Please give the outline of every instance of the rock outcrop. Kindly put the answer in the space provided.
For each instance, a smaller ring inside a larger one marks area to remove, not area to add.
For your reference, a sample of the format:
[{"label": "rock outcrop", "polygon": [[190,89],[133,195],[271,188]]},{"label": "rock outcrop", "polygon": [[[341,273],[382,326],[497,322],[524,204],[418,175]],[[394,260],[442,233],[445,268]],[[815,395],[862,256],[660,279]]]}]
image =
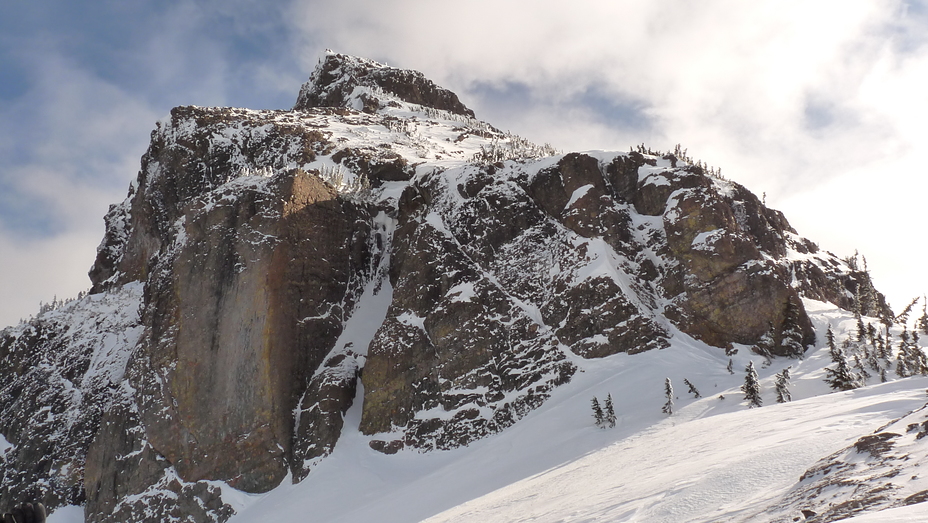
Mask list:
[{"label": "rock outcrop", "polygon": [[[815,337],[799,296],[825,299],[847,308],[868,284],[866,274],[798,237],[781,213],[767,208],[749,191],[676,156],[645,152],[556,154],[477,120],[455,95],[420,74],[331,53],[320,64],[290,112],[180,106],[158,125],[126,200],[108,211],[106,234],[91,272],[92,295],[1,334],[0,430],[12,447],[3,457],[2,501],[33,494],[51,507],[84,502],[88,521],[225,521],[232,512],[213,480],[247,492],[267,492],[289,475],[298,482],[336,447],[347,409],[362,400],[360,430],[379,451],[451,449],[504,429],[544,402],[553,389],[570,381],[580,360],[660,349],[681,332],[721,349],[772,339],[768,353],[787,357],[786,332],[797,332],[805,346]],[[873,290],[870,308],[886,306]]]},{"label": "rock outcrop", "polygon": [[822,459],[803,474],[795,486],[776,504],[764,510],[763,516],[772,522],[806,521],[812,523],[825,523],[890,508],[910,505],[928,500],[928,480],[922,478],[919,466],[928,455],[928,419],[925,406],[878,429],[874,433],[861,437],[853,444]]}]

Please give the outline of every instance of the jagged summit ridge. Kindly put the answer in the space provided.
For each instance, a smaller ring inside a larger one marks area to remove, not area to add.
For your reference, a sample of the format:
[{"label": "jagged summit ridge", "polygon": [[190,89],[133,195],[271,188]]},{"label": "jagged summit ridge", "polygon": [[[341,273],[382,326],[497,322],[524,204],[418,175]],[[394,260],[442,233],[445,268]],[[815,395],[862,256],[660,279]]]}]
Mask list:
[{"label": "jagged summit ridge", "polygon": [[418,71],[395,68],[367,59],[336,53],[329,51],[312,74],[309,81],[302,86],[293,110],[304,110],[316,107],[346,107],[365,112],[373,113],[388,105],[396,105],[394,98],[405,102],[446,111],[473,119],[474,113],[459,100],[456,94],[435,84]]}]

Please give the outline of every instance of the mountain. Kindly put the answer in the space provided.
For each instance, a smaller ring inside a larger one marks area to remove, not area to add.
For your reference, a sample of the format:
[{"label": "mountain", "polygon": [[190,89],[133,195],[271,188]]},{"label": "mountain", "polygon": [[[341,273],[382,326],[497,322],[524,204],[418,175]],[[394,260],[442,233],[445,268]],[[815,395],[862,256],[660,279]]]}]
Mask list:
[{"label": "mountain", "polygon": [[[756,360],[770,370],[817,359],[825,325],[808,307],[852,310],[891,329],[893,314],[855,258],[840,259],[797,234],[782,213],[768,208],[753,193],[693,160],[684,150],[560,153],[480,122],[456,95],[414,72],[363,59],[330,52],[302,88],[292,111],[178,107],[158,123],[126,200],[110,208],[91,278],[91,293],[0,332],[0,432],[5,437],[0,504],[33,497],[54,508],[83,504],[87,522],[226,521],[247,509],[259,494],[327,482],[344,448],[396,464],[415,456],[451,455],[506,439],[553,405],[575,405],[594,375],[616,386],[617,412],[629,427],[648,428],[639,392],[671,375],[700,376],[736,389],[725,363]],[[617,383],[608,373],[619,372],[638,388]],[[515,482],[527,469],[517,467],[504,476]],[[567,450],[573,441],[550,426]],[[824,364],[805,373],[819,381]],[[421,518],[454,505],[436,505]],[[579,457],[565,449],[551,455]]]}]

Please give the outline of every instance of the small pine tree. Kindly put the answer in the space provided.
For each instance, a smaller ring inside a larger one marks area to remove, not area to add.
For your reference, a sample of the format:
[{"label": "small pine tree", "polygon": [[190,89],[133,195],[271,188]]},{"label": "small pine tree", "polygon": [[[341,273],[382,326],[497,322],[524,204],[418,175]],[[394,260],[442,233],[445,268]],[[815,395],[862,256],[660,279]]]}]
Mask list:
[{"label": "small pine tree", "polygon": [[896,373],[901,379],[912,375],[908,367],[908,361],[910,357],[908,353],[908,349],[906,345],[900,342],[896,363]]},{"label": "small pine tree", "polygon": [[843,352],[838,348],[836,354],[833,354],[833,360],[836,360],[834,369],[827,367],[824,369],[827,376],[824,380],[835,390],[848,391],[859,387],[859,382],[858,378],[851,369]]},{"label": "small pine tree", "polygon": [[782,328],[781,346],[787,356],[794,358],[802,358],[806,348],[804,344],[802,330],[800,324],[801,309],[799,304],[790,296],[787,301],[786,310]]},{"label": "small pine tree", "polygon": [[777,403],[783,403],[791,401],[791,395],[789,389],[789,385],[790,375],[789,371],[791,367],[788,367],[775,375],[775,384],[777,396]]},{"label": "small pine tree", "polygon": [[615,413],[614,408],[613,400],[610,392],[607,396],[605,403],[604,424],[608,424],[609,428],[613,428],[616,426],[617,418]]},{"label": "small pine tree", "polygon": [[889,381],[888,380],[886,373],[886,369],[881,367],[880,371],[880,375],[881,383],[885,383]]},{"label": "small pine tree", "polygon": [[754,347],[754,352],[763,356],[769,360],[772,356],[773,352],[776,347],[775,338],[775,330],[772,323],[768,323],[768,330],[763,334]]},{"label": "small pine tree", "polygon": [[592,400],[592,406],[593,414],[596,426],[600,428],[605,428],[605,416],[601,406],[597,398],[595,396]]},{"label": "small pine tree", "polygon": [[870,346],[876,348],[876,338],[877,332],[875,328],[872,323],[867,323],[867,335]]},{"label": "small pine tree", "polygon": [[859,355],[855,354],[854,357],[854,368],[857,369],[857,374],[862,385],[865,385],[871,376],[864,367]]},{"label": "small pine tree", "polygon": [[912,310],[919,300],[918,296],[908,304],[900,314],[895,317],[895,322],[900,323],[904,325],[907,324],[909,315],[911,314]]},{"label": "small pine tree", "polygon": [[749,408],[760,407],[762,406],[762,401],[759,381],[758,376],[754,367],[753,362],[749,362],[745,370],[746,372],[745,381],[741,388],[745,395],[745,399],[748,403]]},{"label": "small pine tree", "polygon": [[928,297],[923,297],[923,313],[920,317],[916,322],[916,329],[922,332],[923,334],[928,335]]},{"label": "small pine tree", "polygon": [[665,379],[665,396],[667,400],[662,409],[663,413],[670,415],[673,413],[673,390],[670,378],[669,377]]},{"label": "small pine tree", "polygon": [[832,329],[829,324],[826,334],[826,342],[829,349],[830,354],[832,362],[836,363],[841,359],[841,354],[836,344],[835,336]]},{"label": "small pine tree", "polygon": [[684,384],[688,386],[688,392],[694,395],[694,398],[698,399],[701,398],[701,395],[694,385],[687,379],[684,379]]},{"label": "small pine tree", "polygon": [[878,337],[878,348],[879,356],[886,362],[887,366],[891,366],[891,361],[893,357],[892,344],[891,346],[892,340],[888,328],[883,335]]},{"label": "small pine tree", "polygon": [[733,375],[734,374],[733,367],[733,361],[730,357],[730,359],[727,366],[727,371],[731,374]]}]

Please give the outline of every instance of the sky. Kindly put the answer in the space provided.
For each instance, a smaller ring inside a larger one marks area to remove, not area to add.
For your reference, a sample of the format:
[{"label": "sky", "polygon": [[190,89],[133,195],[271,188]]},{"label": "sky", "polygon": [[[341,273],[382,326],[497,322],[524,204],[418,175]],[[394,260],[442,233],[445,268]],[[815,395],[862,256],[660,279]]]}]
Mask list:
[{"label": "sky", "polygon": [[627,1],[474,0],[454,3],[429,0],[215,0],[137,1],[10,0],[0,3],[0,326],[37,313],[40,302],[72,297],[89,288],[88,272],[103,234],[103,217],[109,205],[124,199],[156,122],[177,105],[228,106],[278,110],[289,108],[326,48],[420,71],[454,92],[485,121],[540,143],[550,143],[561,151],[624,150],[639,143],[666,150],[679,143],[695,156],[766,199],[767,205],[783,211],[799,233],[840,256],[864,254],[876,284],[898,313],[913,297],[928,293],[928,241],[923,237],[926,167],[922,152],[928,139],[928,1],[872,0],[819,1],[815,0],[651,0]]}]

